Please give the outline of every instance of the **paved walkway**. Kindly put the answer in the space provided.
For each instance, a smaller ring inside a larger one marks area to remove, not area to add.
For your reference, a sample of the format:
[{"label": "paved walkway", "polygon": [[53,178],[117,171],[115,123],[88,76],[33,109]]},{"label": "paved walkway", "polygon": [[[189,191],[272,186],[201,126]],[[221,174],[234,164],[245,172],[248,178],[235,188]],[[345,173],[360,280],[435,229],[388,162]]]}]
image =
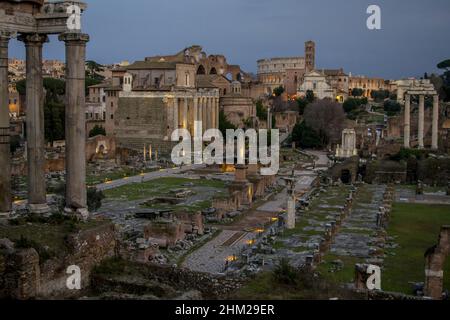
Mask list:
[{"label": "paved walkway", "polygon": [[164,169],[157,171],[150,172],[145,174],[112,181],[96,185],[97,189],[102,191],[119,187],[129,184],[149,181],[154,180],[161,178],[172,177],[179,177],[184,174],[188,171],[193,170],[200,169],[205,167],[205,165],[192,165],[188,166],[183,166],[182,168]]},{"label": "paved walkway", "polygon": [[223,230],[218,236],[204,245],[201,249],[196,251],[187,257],[182,266],[193,271],[212,273],[215,274],[224,272],[226,267],[227,261],[228,260],[235,255],[237,256],[244,248],[248,246],[247,242],[253,239],[255,235],[254,234],[240,231]]},{"label": "paved walkway", "polygon": [[[253,210],[249,210],[244,217],[229,226],[219,226],[222,230],[220,236],[209,242],[187,257],[183,266],[195,271],[201,271],[215,273],[224,271],[227,258],[234,255],[238,255],[240,251],[245,247],[248,240],[255,237],[256,233],[247,233],[251,230],[269,224],[272,218],[277,217],[280,211],[286,210],[287,204],[287,190],[283,189],[282,191],[263,204]],[[316,165],[316,169],[308,169],[294,172],[296,179],[296,190],[303,193],[309,191],[313,183],[317,176],[317,167],[328,167],[328,158],[326,152],[316,151],[307,151],[308,154],[317,158]],[[238,242],[231,246],[224,247],[220,245],[224,243],[234,242],[235,237],[240,237],[243,231],[245,235]]]}]

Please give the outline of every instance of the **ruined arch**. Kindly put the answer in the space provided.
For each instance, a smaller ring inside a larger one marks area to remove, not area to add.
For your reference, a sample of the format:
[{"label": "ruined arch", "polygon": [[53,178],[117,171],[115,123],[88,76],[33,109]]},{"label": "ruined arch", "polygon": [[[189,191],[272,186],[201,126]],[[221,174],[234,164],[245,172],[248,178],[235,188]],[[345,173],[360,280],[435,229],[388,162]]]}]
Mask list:
[{"label": "ruined arch", "polygon": [[210,74],[216,75],[217,73],[217,71],[215,67],[212,67],[210,71]]},{"label": "ruined arch", "polygon": [[197,75],[204,75],[206,74],[206,70],[204,66],[202,65],[200,65],[197,70]]},{"label": "ruined arch", "polygon": [[438,244],[434,246],[427,250],[425,254],[426,266],[425,273],[426,275],[424,291],[425,295],[434,299],[441,300],[442,298],[444,278],[444,265],[450,254],[450,225],[442,226],[439,238]]}]

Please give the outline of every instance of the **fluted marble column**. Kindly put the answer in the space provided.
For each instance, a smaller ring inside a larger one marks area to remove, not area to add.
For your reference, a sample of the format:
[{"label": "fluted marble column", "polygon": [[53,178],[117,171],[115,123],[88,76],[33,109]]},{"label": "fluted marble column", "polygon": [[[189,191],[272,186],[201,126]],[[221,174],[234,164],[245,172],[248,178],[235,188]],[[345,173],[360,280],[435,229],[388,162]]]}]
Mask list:
[{"label": "fluted marble column", "polygon": [[437,150],[438,148],[438,137],[439,127],[438,129],[439,123],[439,96],[434,94],[433,99],[433,109],[432,130],[432,149]]},{"label": "fluted marble column", "polygon": [[220,106],[220,99],[218,98],[216,98],[216,127],[218,130],[219,126],[219,122]]},{"label": "fluted marble column", "polygon": [[0,32],[0,169],[0,216],[8,217],[12,209],[11,184],[11,166],[10,143],[10,128],[9,105],[8,82],[8,47],[11,34],[4,32]]},{"label": "fluted marble column", "polygon": [[418,137],[419,149],[423,149],[424,147],[424,126],[425,106],[425,96],[420,94],[419,99],[419,117],[418,122],[419,120],[418,127]]},{"label": "fluted marble column", "polygon": [[206,101],[206,97],[202,97],[202,107],[201,105],[202,111],[202,119],[203,133],[206,132],[207,128],[207,112],[206,105],[207,107]]},{"label": "fluted marble column", "polygon": [[198,108],[198,97],[196,96],[194,96],[194,104],[193,115],[193,119],[194,121],[198,121],[198,113],[199,115]]},{"label": "fluted marble column", "polygon": [[188,129],[188,100],[185,96],[184,101],[183,108],[182,125],[184,129]]},{"label": "fluted marble column", "polygon": [[88,34],[74,33],[67,33],[59,36],[60,41],[64,41],[66,48],[66,113],[65,111],[66,146],[66,212],[74,214],[84,219],[88,218],[86,187],[86,139],[85,116],[85,68],[86,44],[89,40]]},{"label": "fluted marble column", "polygon": [[179,108],[178,99],[179,98],[175,97],[173,103],[173,130],[175,130],[179,128],[179,116],[178,118],[179,112]]},{"label": "fluted marble column", "polygon": [[405,106],[404,125],[404,147],[406,148],[410,148],[410,124],[411,114],[410,116],[411,109],[410,104],[411,98],[409,94],[405,94]]},{"label": "fluted marble column", "polygon": [[[203,116],[202,101],[202,97],[199,97],[198,100],[198,121],[203,121]],[[202,135],[203,133],[203,124],[201,128],[202,130]]]},{"label": "fluted marble column", "polygon": [[42,54],[43,44],[49,41],[47,35],[31,34],[23,34],[18,38],[25,43],[26,51],[26,95],[27,113],[26,117],[27,135],[28,176],[28,210],[32,213],[43,214],[49,212],[49,208],[46,202],[45,156],[44,95],[43,87],[42,58]]}]

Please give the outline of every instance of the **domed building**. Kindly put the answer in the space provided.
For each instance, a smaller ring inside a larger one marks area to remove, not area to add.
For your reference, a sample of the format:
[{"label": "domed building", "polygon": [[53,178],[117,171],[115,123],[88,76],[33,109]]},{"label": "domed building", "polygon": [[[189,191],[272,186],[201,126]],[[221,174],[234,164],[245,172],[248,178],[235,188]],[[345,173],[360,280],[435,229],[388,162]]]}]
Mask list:
[{"label": "domed building", "polygon": [[232,123],[239,128],[245,128],[250,122],[253,126],[256,120],[256,107],[251,98],[242,95],[242,87],[240,81],[233,81],[231,84],[231,89],[229,93],[222,97],[220,102],[220,106],[228,120]]}]

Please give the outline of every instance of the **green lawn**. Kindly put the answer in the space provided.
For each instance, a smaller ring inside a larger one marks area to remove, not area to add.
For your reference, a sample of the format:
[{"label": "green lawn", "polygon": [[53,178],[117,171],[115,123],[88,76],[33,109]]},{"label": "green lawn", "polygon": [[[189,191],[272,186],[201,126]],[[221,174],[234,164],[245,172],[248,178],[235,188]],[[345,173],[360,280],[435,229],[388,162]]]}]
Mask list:
[{"label": "green lawn", "polygon": [[97,227],[110,222],[99,220],[92,220],[87,222],[83,222],[71,223],[70,221],[62,222],[57,224],[38,222],[21,222],[17,225],[0,225],[0,239],[7,238],[14,242],[24,239],[33,243],[33,247],[39,251],[44,248],[46,248],[44,251],[50,255],[50,257],[57,256],[62,256],[67,253],[66,239],[67,235],[71,234],[77,231],[82,231]]},{"label": "green lawn", "polygon": [[[90,186],[91,186],[103,183],[107,181],[119,180],[124,178],[138,175],[142,173],[143,172],[132,168],[123,168],[113,172],[107,173],[103,173],[97,174],[95,175],[89,172],[88,173],[86,177],[86,184]],[[148,169],[143,171],[145,173],[152,172],[156,170],[157,169]]]},{"label": "green lawn", "polygon": [[[158,196],[167,195],[173,189],[185,188],[190,189],[198,187],[206,187],[218,189],[218,191],[223,191],[226,185],[224,181],[201,179],[171,178],[161,178],[142,183],[134,183],[105,191],[104,193],[107,198],[134,200],[138,200]],[[186,184],[192,184],[192,186],[186,187],[182,186]]]},{"label": "green lawn", "polygon": [[[439,234],[441,226],[450,224],[450,206],[438,205],[427,205],[396,203],[393,208],[391,219],[388,230],[388,235],[396,237],[396,241],[400,247],[388,251],[388,256],[385,261],[385,269],[382,275],[382,286],[384,290],[408,293],[412,293],[410,282],[424,282],[424,266],[425,262],[424,255],[427,249],[437,244]],[[450,290],[450,259],[448,259],[444,273],[444,287]]]}]

